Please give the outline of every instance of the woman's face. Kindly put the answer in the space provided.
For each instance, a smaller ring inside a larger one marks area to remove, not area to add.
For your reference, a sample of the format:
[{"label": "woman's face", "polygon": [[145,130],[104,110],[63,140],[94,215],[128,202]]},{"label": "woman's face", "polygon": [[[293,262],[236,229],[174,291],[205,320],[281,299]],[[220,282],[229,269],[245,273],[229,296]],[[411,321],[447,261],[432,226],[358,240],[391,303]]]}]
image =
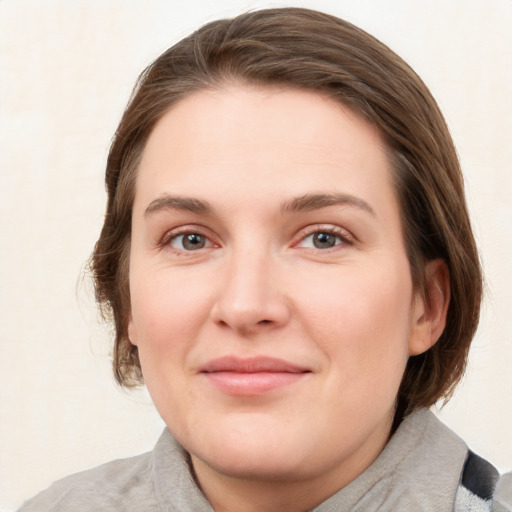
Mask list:
[{"label": "woman's face", "polygon": [[311,92],[241,87],[195,93],[175,105],[157,124],[144,151],[136,184],[129,273],[131,298],[130,339],[138,347],[145,381],[158,410],[177,439],[190,452],[198,478],[209,473],[263,480],[334,478],[349,481],[372,462],[387,441],[394,412],[395,400],[409,354],[420,352],[423,302],[414,294],[401,228],[400,213],[392,182],[392,175],[382,139],[370,124],[332,100]]}]

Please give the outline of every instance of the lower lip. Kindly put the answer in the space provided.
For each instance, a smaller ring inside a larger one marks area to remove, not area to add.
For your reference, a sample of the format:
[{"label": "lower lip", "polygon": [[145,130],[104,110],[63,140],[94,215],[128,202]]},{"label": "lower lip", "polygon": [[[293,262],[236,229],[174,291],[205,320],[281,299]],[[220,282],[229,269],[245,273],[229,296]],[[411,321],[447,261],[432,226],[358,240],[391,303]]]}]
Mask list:
[{"label": "lower lip", "polygon": [[203,373],[209,381],[213,385],[226,394],[237,396],[258,396],[297,382],[306,377],[309,372],[268,372],[240,373],[228,371],[224,372],[219,372]]}]

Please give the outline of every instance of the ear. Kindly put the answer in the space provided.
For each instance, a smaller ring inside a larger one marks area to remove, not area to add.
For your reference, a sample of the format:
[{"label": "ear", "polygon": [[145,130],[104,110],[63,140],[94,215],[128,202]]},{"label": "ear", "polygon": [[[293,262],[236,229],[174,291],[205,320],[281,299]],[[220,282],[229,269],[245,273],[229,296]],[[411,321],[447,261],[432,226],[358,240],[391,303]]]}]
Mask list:
[{"label": "ear", "polygon": [[128,315],[127,321],[128,323],[127,330],[128,338],[133,346],[138,346],[137,339],[136,329],[134,324],[133,317],[131,311]]},{"label": "ear", "polygon": [[425,290],[419,290],[414,299],[411,322],[411,333],[409,343],[409,355],[418,355],[428,350],[437,342],[445,327],[447,314],[450,298],[450,288],[449,271],[445,262],[441,259],[436,259],[428,262],[425,268]]}]

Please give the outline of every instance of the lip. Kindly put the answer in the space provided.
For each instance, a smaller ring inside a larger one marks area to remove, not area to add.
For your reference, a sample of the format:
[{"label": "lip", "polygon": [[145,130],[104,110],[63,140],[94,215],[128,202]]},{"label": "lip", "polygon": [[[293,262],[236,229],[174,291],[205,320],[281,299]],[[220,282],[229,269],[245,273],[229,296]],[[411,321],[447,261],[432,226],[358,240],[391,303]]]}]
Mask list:
[{"label": "lip", "polygon": [[295,364],[284,360],[270,357],[239,358],[232,356],[224,356],[210,361],[200,368],[200,373],[214,386],[225,394],[236,396],[258,396],[297,382],[301,380],[311,373],[310,369]]}]

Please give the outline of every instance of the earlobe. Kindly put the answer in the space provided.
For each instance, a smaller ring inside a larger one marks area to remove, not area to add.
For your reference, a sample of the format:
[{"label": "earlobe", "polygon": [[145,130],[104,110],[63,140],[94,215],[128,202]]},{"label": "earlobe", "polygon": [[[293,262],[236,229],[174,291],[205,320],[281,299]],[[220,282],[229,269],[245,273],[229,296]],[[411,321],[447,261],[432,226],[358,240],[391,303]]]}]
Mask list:
[{"label": "earlobe", "polygon": [[437,259],[427,262],[425,269],[425,289],[417,293],[413,307],[411,327],[411,334],[409,342],[409,355],[418,355],[426,351],[430,348],[437,342],[445,328],[447,314],[450,298],[450,286],[449,271],[445,262],[441,259]]}]

